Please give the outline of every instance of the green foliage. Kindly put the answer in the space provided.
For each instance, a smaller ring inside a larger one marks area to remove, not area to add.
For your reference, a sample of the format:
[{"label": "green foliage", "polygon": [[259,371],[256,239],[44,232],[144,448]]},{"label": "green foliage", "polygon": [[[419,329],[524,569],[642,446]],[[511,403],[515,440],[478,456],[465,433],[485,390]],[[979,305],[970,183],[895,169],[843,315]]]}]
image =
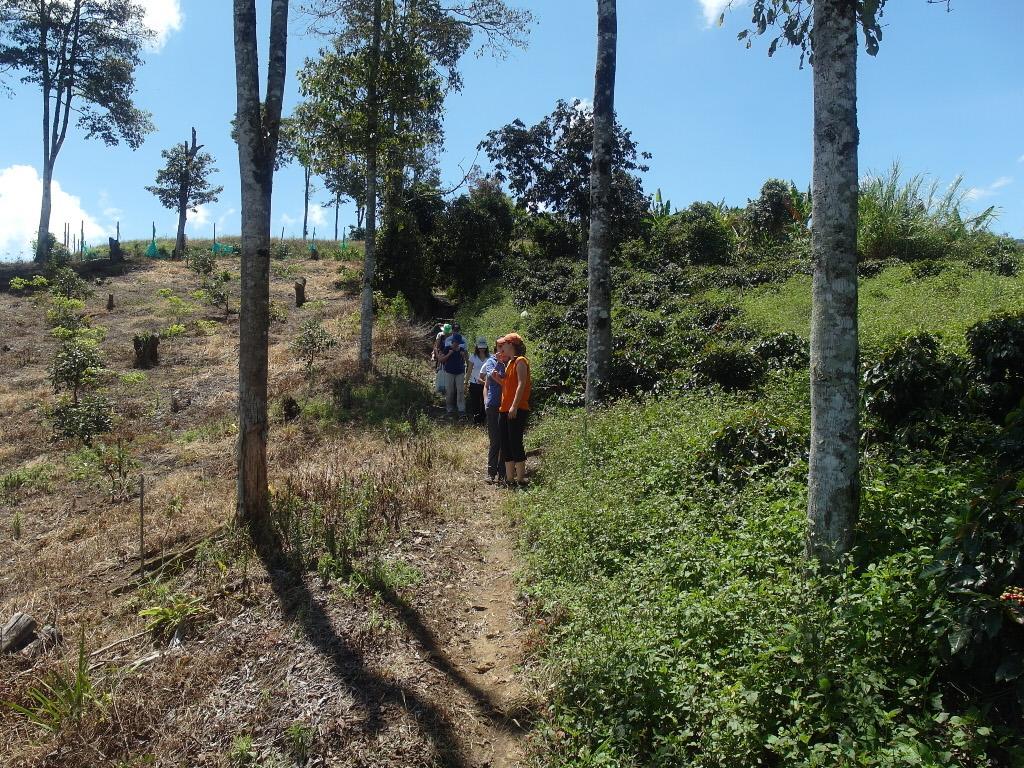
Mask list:
[{"label": "green foliage", "polygon": [[158,602],[139,611],[139,616],[147,620],[146,628],[157,638],[167,642],[175,633],[187,631],[190,625],[207,610],[201,598],[183,592],[173,592],[165,585],[155,585],[151,591]]},{"label": "green foliage", "polygon": [[717,384],[727,391],[745,390],[759,385],[765,379],[766,367],[762,359],[741,345],[732,343],[712,343],[707,346],[694,361],[693,370],[696,383],[703,385]]},{"label": "green foliage", "polygon": [[111,403],[106,397],[96,394],[82,396],[78,401],[63,399],[54,406],[50,415],[55,433],[61,437],[80,440],[87,446],[91,446],[93,439],[96,435],[111,431],[113,424],[113,408]]},{"label": "green foliage", "polygon": [[78,299],[55,295],[51,298],[46,315],[47,321],[52,328],[75,332],[88,326],[88,322],[83,313],[84,309],[84,302]]},{"label": "green foliage", "polygon": [[257,754],[254,748],[253,737],[247,733],[234,737],[228,756],[230,764],[236,768],[245,768],[256,765]]},{"label": "green foliage", "polygon": [[355,294],[360,291],[362,283],[362,273],[360,269],[347,264],[343,264],[337,268],[339,277],[334,281],[334,287],[347,293]]},{"label": "green foliage", "polygon": [[288,750],[292,757],[301,765],[305,764],[309,757],[315,738],[315,730],[299,720],[289,725],[285,732],[287,738]]},{"label": "green foliage", "polygon": [[188,331],[184,325],[177,323],[173,323],[161,330],[159,334],[162,339],[169,339],[184,335]]},{"label": "green foliage", "polygon": [[984,698],[1011,698],[1013,705],[1003,708],[1020,717],[1024,714],[1024,591],[1024,517],[1020,514],[1024,504],[1024,476],[1010,475],[1000,479],[970,504],[949,519],[949,533],[942,541],[942,574],[952,605],[951,614],[937,617],[937,628],[943,635],[940,653],[951,661],[953,678],[968,688],[978,690]]},{"label": "green foliage", "polygon": [[69,266],[52,267],[48,272],[48,280],[51,294],[56,298],[75,299],[85,299],[92,295],[92,291],[84,280]]},{"label": "green foliage", "polygon": [[677,212],[659,224],[652,239],[661,254],[662,262],[676,264],[721,265],[730,263],[736,254],[737,238],[721,207],[710,202],[696,202],[685,210]]},{"label": "green foliage", "polygon": [[9,282],[9,287],[12,292],[23,295],[27,295],[49,288],[49,283],[47,278],[41,275],[36,275],[30,278],[13,277]]},{"label": "green foliage", "polygon": [[93,382],[102,366],[102,360],[98,348],[88,341],[77,338],[61,342],[55,353],[50,371],[54,391],[70,390],[74,403],[78,402],[80,390],[85,386]]},{"label": "green foliage", "polygon": [[38,684],[29,687],[25,694],[27,704],[5,702],[7,707],[43,729],[56,732],[69,722],[79,723],[82,717],[90,708],[104,701],[94,688],[89,671],[88,657],[85,652],[84,626],[80,633],[76,667],[71,673],[55,672]]},{"label": "green foliage", "polygon": [[751,350],[757,357],[764,361],[769,368],[779,369],[800,368],[807,365],[809,361],[809,344],[797,334],[785,332],[770,336],[755,344]]},{"label": "green foliage", "polygon": [[232,278],[229,272],[225,271],[218,274],[211,274],[203,277],[200,289],[194,292],[193,296],[197,299],[205,302],[214,307],[223,308],[225,321],[230,313],[230,295],[229,284]]},{"label": "green foliage", "polygon": [[337,340],[331,336],[323,326],[319,318],[311,317],[302,322],[298,335],[292,343],[292,349],[296,356],[304,360],[307,378],[312,377],[316,359],[323,356],[327,351],[337,345]]},{"label": "green foliage", "polygon": [[858,253],[862,259],[873,260],[897,259],[907,261],[941,258],[951,253],[965,255],[995,217],[995,208],[991,207],[976,215],[968,215],[961,210],[966,193],[959,178],[942,192],[937,179],[929,184],[926,176],[920,174],[903,181],[900,165],[896,162],[885,176],[870,175],[861,185],[858,207]]},{"label": "green foliage", "polygon": [[783,240],[793,225],[806,226],[809,216],[809,197],[801,193],[792,182],[787,182],[777,179],[769,179],[763,184],[758,199],[749,201],[745,211],[745,218],[748,236],[754,239],[767,240]]},{"label": "green foliage", "polygon": [[484,181],[473,187],[468,195],[463,195],[447,204],[439,229],[439,242],[435,247],[436,253],[435,260],[441,285],[451,285],[453,298],[463,300],[476,294],[488,278],[497,276],[501,265],[509,250],[514,221],[511,202],[494,182]]},{"label": "green foliage", "polygon": [[288,320],[288,309],[286,305],[280,302],[271,299],[269,313],[271,322],[284,323]]},{"label": "green foliage", "polygon": [[973,366],[985,388],[991,412],[997,417],[1002,417],[1018,404],[1024,396],[1024,313],[1012,314],[1000,314],[976,324],[966,331],[967,347]]},{"label": "green foliage", "polygon": [[201,282],[208,276],[212,275],[216,267],[216,256],[212,252],[205,249],[194,248],[189,250],[188,257],[189,268],[199,277]]},{"label": "green foliage", "polygon": [[195,146],[195,132],[193,128],[192,137],[193,145],[191,149],[187,143],[177,144],[168,149],[161,150],[161,156],[165,162],[164,166],[157,171],[155,186],[146,186],[146,190],[155,195],[163,207],[178,212],[197,211],[199,206],[215,202],[224,187],[210,185],[209,175],[217,172],[212,155]]},{"label": "green foliage", "polygon": [[43,463],[32,466],[19,468],[0,476],[0,500],[9,501],[14,501],[23,493],[36,489],[46,490],[49,486],[53,473],[50,465]]},{"label": "green foliage", "polygon": [[922,419],[933,413],[954,412],[962,406],[967,388],[964,364],[955,358],[942,354],[938,338],[927,332],[909,337],[885,351],[876,363],[865,371],[862,378],[864,411],[882,431],[890,433]]},{"label": "green foliage", "polygon": [[[859,562],[828,573],[814,571],[803,557],[805,526],[806,374],[771,379],[755,409],[734,396],[701,392],[644,403],[621,402],[594,414],[559,412],[540,422],[531,439],[545,446],[544,468],[532,490],[511,502],[524,538],[527,592],[538,623],[548,628],[542,683],[552,683],[551,712],[544,733],[547,763],[559,766],[589,766],[599,754],[604,764],[746,768],[753,765],[973,766],[1016,764],[1022,743],[1010,710],[998,713],[957,692],[971,690],[967,671],[950,679],[945,671],[954,609],[940,567],[939,546],[950,510],[958,514],[970,504],[977,474],[934,463],[889,465],[870,455],[865,458],[864,543]],[[990,543],[993,558],[1007,557],[997,540],[1014,538],[995,525]],[[723,457],[722,483],[707,483],[713,456]],[[990,528],[965,522],[964,532]]]}]

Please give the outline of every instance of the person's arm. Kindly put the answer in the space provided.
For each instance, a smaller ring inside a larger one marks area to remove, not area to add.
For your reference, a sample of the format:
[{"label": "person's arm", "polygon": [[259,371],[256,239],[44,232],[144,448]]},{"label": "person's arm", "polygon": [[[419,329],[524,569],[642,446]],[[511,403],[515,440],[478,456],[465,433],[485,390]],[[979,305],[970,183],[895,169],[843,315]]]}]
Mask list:
[{"label": "person's arm", "polygon": [[525,389],[525,385],[529,379],[529,371],[525,362],[520,358],[516,363],[518,378],[518,384],[509,412],[509,418],[516,418],[519,404],[522,398]]}]

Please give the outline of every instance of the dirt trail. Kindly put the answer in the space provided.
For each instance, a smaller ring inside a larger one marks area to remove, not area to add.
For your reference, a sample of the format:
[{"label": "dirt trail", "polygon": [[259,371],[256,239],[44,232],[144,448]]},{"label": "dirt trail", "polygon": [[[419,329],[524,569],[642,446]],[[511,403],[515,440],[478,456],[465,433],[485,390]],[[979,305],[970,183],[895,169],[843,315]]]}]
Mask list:
[{"label": "dirt trail", "polygon": [[[505,491],[483,483],[483,466],[470,458],[465,473],[466,497],[450,508],[448,523],[458,575],[458,588],[450,603],[455,631],[434,655],[435,660],[450,666],[449,677],[456,682],[456,709],[461,711],[459,734],[465,766],[508,768],[522,763],[535,697],[528,692],[522,670],[524,630],[514,580],[514,538],[502,509]],[[463,451],[475,458],[484,455],[487,437],[480,431],[469,429],[455,437]]]}]

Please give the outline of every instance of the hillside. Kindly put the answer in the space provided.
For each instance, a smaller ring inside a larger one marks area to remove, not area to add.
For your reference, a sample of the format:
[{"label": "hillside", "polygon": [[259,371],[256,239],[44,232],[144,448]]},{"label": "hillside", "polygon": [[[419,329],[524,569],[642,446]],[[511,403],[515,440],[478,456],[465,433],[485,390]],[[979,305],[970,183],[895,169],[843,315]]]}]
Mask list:
[{"label": "hillside", "polygon": [[[129,261],[125,274],[92,280],[80,309],[42,291],[31,297],[0,293],[0,324],[9,330],[0,358],[6,376],[0,386],[0,518],[5,555],[0,561],[0,612],[3,622],[19,611],[57,629],[63,641],[0,657],[0,699],[26,709],[0,708],[0,763],[6,766],[276,765],[512,765],[535,704],[518,675],[525,639],[512,582],[512,549],[495,490],[477,484],[485,438],[472,426],[444,422],[431,400],[427,329],[408,324],[382,305],[376,340],[376,374],[365,380],[356,374],[353,341],[358,332],[358,309],[350,278],[357,265],[295,258],[273,261],[270,378],[272,425],[269,451],[276,523],[286,547],[278,561],[264,563],[232,524],[237,353],[237,256],[217,259],[214,274],[228,271],[228,315],[195,296],[200,278],[175,261]],[[69,308],[77,334],[94,336],[102,363],[83,388],[114,403],[113,431],[83,441],[54,437],[52,409],[61,401],[51,383],[51,366],[62,343],[53,333],[60,307]],[[311,317],[339,344],[317,355],[311,375],[291,345]],[[156,368],[133,370],[133,335],[162,331]],[[309,304],[294,307],[292,283],[305,276]],[[144,503],[144,568],[139,574],[139,504]],[[285,398],[294,398],[302,412],[286,416]],[[139,499],[139,476],[145,476],[145,502]]]}]

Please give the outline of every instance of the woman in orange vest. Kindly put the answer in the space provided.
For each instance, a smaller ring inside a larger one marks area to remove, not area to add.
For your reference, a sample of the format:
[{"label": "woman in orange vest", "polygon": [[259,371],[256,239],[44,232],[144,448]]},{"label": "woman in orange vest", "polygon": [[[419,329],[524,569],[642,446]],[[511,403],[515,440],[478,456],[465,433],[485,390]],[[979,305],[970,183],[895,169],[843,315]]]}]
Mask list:
[{"label": "woman in orange vest", "polygon": [[525,356],[525,344],[521,336],[515,333],[504,335],[501,347],[507,361],[504,376],[500,378],[502,386],[501,402],[499,408],[499,427],[502,438],[502,451],[506,466],[506,476],[509,483],[524,485],[526,481],[525,472],[526,454],[523,440],[530,410],[530,397],[532,386],[529,361]]}]

